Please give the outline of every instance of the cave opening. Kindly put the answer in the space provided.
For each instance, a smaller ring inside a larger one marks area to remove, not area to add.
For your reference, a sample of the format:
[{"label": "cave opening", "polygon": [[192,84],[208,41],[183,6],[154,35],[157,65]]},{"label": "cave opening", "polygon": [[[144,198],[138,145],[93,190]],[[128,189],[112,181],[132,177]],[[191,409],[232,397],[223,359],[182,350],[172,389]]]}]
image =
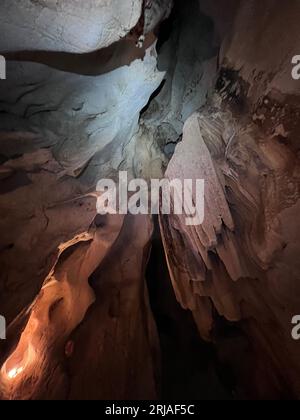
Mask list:
[{"label": "cave opening", "polygon": [[170,401],[177,400],[234,400],[234,383],[232,379],[233,375],[232,370],[219,362],[213,343],[208,343],[201,339],[194,321],[191,312],[182,308],[177,301],[173,290],[157,219],[156,217],[152,243],[151,252],[147,267],[146,276],[150,302],[159,335],[161,352],[161,399]]}]

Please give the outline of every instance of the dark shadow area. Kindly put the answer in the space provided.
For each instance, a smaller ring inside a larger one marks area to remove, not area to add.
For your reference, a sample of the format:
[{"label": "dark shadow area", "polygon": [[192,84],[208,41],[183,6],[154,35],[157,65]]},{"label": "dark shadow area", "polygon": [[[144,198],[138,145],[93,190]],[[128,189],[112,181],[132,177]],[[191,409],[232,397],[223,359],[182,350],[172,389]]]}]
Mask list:
[{"label": "dark shadow area", "polygon": [[[159,232],[158,222],[156,219],[156,226],[151,255],[146,274],[151,306],[158,330],[160,340],[162,359],[162,399],[171,400],[232,400],[231,386],[231,372],[223,371],[216,361],[216,355],[213,345],[203,341],[200,337],[191,313],[181,308],[175,297],[165,257],[163,246]],[[220,380],[219,371],[223,375]]]},{"label": "dark shadow area", "polygon": [[125,38],[105,48],[90,53],[80,54],[60,52],[42,51],[0,52],[8,61],[32,62],[43,64],[62,71],[89,76],[96,76],[111,72],[116,69],[124,66],[128,66],[134,61],[138,59],[143,59],[147,49],[152,45],[156,38],[153,33],[149,33],[146,37],[144,42],[141,48],[137,47],[135,38]]},{"label": "dark shadow area", "polygon": [[149,101],[148,102],[145,107],[141,110],[140,114],[141,118],[148,110],[151,105],[153,100],[160,94],[164,87],[166,82],[166,80],[164,79],[158,88],[154,91],[150,97]]}]

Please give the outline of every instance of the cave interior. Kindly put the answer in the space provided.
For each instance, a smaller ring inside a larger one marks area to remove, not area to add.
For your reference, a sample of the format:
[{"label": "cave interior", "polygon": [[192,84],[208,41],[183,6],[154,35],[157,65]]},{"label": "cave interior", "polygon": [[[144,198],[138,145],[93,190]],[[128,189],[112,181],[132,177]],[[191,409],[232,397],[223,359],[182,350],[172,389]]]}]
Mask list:
[{"label": "cave interior", "polygon": [[[0,400],[17,400],[279,400],[300,398],[299,341],[292,338],[292,320],[300,311],[300,82],[291,78],[291,58],[300,52],[300,2],[271,0],[60,0],[1,0],[0,5],[0,55],[6,59],[6,79],[0,81],[0,314],[7,324],[5,339],[0,339]],[[97,214],[97,182],[103,178],[117,181],[120,171],[127,172],[129,179],[205,179],[205,216],[202,224],[188,227],[182,214]]]}]

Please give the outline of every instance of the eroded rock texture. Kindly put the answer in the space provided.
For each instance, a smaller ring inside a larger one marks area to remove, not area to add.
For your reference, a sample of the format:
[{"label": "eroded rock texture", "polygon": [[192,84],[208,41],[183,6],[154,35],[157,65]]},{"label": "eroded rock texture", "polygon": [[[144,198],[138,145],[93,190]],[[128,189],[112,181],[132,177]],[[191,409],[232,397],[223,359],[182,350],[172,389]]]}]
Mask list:
[{"label": "eroded rock texture", "polygon": [[[300,4],[290,0],[283,5],[274,0],[254,0],[210,1],[129,0],[57,1],[3,0],[0,6],[0,52],[8,58],[7,81],[0,81],[0,313],[10,323],[7,342],[0,342],[1,377],[0,382],[1,399],[152,399],[161,397],[161,378],[172,377],[172,386],[182,378],[164,374],[164,362],[178,335],[184,348],[185,326],[180,308],[165,303],[163,316],[150,305],[145,275],[151,251],[153,224],[151,216],[101,216],[96,215],[97,181],[103,178],[117,179],[119,170],[126,170],[131,178],[205,179],[205,220],[201,226],[186,226],[185,216],[160,215],[160,232],[166,257],[171,280],[164,272],[164,281],[171,281],[178,302],[193,318],[202,339],[212,343],[209,374],[199,374],[196,351],[180,353],[196,368],[188,389],[199,388],[204,395],[207,386],[223,398],[298,398],[300,394],[299,342],[291,339],[291,319],[300,311],[299,266],[300,232],[299,205],[299,84],[291,78],[291,59],[300,49],[299,26]],[[172,323],[176,332],[167,330]]]},{"label": "eroded rock texture", "polygon": [[[288,226],[288,218],[296,219],[299,208],[299,162],[295,156],[274,138],[261,137],[261,133],[254,126],[241,127],[230,113],[222,113],[212,109],[208,114],[194,114],[186,123],[182,142],[177,148],[166,173],[170,179],[177,177],[194,179],[203,178],[208,179],[206,186],[206,207],[204,223],[198,227],[186,227],[184,217],[170,218],[161,216],[161,223],[168,260],[176,295],[183,306],[192,310],[196,322],[203,337],[207,339],[214,337],[215,313],[233,322],[242,321],[242,328],[250,335],[249,350],[258,360],[263,356],[263,360],[252,373],[252,381],[261,381],[261,370],[265,371],[264,382],[260,382],[258,389],[261,397],[268,396],[269,385],[275,386],[272,392],[298,391],[298,344],[291,337],[291,320],[300,304],[297,291],[298,273],[297,263],[290,266],[299,249],[299,225],[295,222],[292,235]],[[290,290],[296,291],[290,296]]]},{"label": "eroded rock texture", "polygon": [[[291,68],[289,58],[299,43],[295,27],[300,8],[292,1],[282,15],[280,4],[273,2],[259,5],[255,2],[241,3],[230,39],[223,43],[223,55],[217,89],[223,100],[215,97],[205,109],[193,115],[185,124],[182,144],[178,145],[166,173],[169,178],[206,178],[206,208],[204,224],[198,227],[185,227],[184,217],[161,217],[161,225],[173,283],[179,301],[192,311],[202,336],[219,342],[218,316],[239,324],[245,335],[244,364],[248,366],[244,387],[257,398],[299,395],[299,344],[291,338],[291,320],[300,307],[298,254],[299,250],[299,148],[297,118],[292,121],[291,116],[299,113],[298,87],[290,75]],[[236,353],[237,339],[229,338],[220,355],[235,365]],[[292,26],[282,38],[277,28],[288,23]],[[279,45],[274,53],[265,46],[267,42]],[[259,38],[263,40],[259,47],[255,41]]]},{"label": "eroded rock texture", "polygon": [[1,38],[0,45],[0,51],[22,51],[30,50],[53,51],[61,51],[77,53],[82,53],[99,49],[110,45],[126,35],[137,23],[141,15],[142,0],[125,0],[121,2],[117,0],[87,0],[84,4],[79,0],[63,0],[58,2],[54,0],[2,0],[0,7]]},{"label": "eroded rock texture", "polygon": [[[89,231],[77,236],[68,243],[61,245],[60,254],[37,298],[27,312],[30,316],[23,315],[26,325],[16,348],[3,365],[1,371],[1,397],[13,399],[107,399],[114,395],[117,399],[129,398],[149,398],[154,399],[158,396],[159,376],[159,348],[155,324],[150,309],[144,275],[152,230],[152,223],[150,217],[103,217],[97,216]],[[92,286],[87,282],[92,275]],[[12,327],[15,334],[19,327]]]},{"label": "eroded rock texture", "polygon": [[[152,222],[150,217],[127,219],[116,217],[100,220],[96,213],[96,183],[103,177],[114,176],[122,165],[129,168],[135,152],[127,146],[138,131],[139,114],[161,82],[165,74],[156,68],[155,34],[148,34],[141,49],[136,46],[137,35],[114,44],[134,27],[145,11],[140,2],[122,2],[121,8],[112,2],[91,2],[91,6],[76,2],[46,4],[17,2],[2,4],[6,35],[0,49],[12,52],[7,57],[17,61],[10,61],[7,67],[8,79],[1,84],[1,199],[1,254],[0,309],[10,325],[7,342],[1,342],[1,397],[10,399],[71,398],[157,398],[159,383],[159,349],[154,321],[149,306],[144,274],[150,248]],[[99,369],[83,366],[80,374],[76,374],[78,358],[95,363]],[[57,51],[83,52],[108,46],[90,55],[57,55]],[[12,35],[16,20],[21,29],[16,38]],[[77,338],[72,336],[81,323],[82,327]],[[46,30],[50,31],[49,38],[38,33]],[[20,13],[28,24],[21,26]],[[15,55],[15,50],[32,50]],[[54,51],[49,56],[39,49]],[[85,36],[77,39],[72,31]]]}]

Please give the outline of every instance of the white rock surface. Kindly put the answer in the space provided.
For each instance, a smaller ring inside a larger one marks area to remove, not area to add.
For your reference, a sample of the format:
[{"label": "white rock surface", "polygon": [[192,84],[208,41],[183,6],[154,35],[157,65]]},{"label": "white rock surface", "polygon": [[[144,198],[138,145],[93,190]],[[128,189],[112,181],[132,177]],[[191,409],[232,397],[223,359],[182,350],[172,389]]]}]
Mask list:
[{"label": "white rock surface", "polygon": [[91,51],[105,47],[125,36],[136,24],[141,16],[142,0],[23,0],[2,0],[0,4],[0,25],[1,29],[0,44],[0,51],[40,50],[73,52],[80,53]]}]

